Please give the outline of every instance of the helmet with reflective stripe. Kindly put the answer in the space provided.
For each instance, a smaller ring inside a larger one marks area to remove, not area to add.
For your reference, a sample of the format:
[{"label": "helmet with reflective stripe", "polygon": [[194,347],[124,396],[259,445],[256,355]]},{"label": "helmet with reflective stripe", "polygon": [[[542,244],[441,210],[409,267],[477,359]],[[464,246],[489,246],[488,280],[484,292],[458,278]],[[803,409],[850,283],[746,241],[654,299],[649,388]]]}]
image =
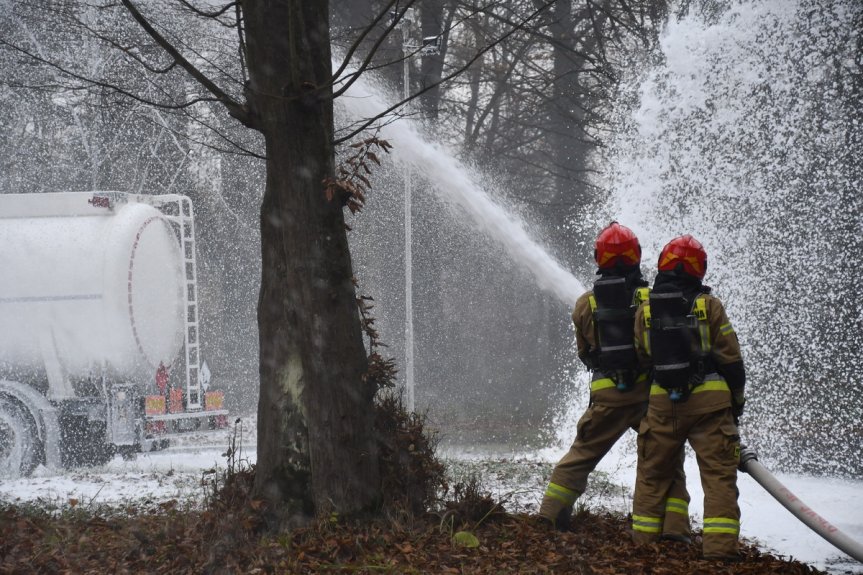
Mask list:
[{"label": "helmet with reflective stripe", "polygon": [[704,278],[707,266],[707,255],[701,243],[692,236],[687,234],[675,238],[666,244],[660,253],[658,267],[658,271],[672,271],[679,270],[700,280]]},{"label": "helmet with reflective stripe", "polygon": [[600,269],[609,269],[619,265],[624,267],[637,266],[641,260],[641,248],[637,238],[631,230],[615,221],[613,221],[601,231],[596,240],[594,256]]}]

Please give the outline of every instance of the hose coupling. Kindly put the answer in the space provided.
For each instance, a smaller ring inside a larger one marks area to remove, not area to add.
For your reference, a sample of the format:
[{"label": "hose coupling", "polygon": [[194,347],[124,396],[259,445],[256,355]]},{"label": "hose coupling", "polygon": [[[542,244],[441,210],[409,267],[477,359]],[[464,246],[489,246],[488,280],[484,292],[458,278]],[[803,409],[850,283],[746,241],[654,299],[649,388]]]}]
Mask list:
[{"label": "hose coupling", "polygon": [[740,455],[738,467],[740,470],[746,472],[747,470],[747,466],[750,461],[756,461],[758,460],[756,452],[752,449],[746,446],[741,443],[740,448]]}]

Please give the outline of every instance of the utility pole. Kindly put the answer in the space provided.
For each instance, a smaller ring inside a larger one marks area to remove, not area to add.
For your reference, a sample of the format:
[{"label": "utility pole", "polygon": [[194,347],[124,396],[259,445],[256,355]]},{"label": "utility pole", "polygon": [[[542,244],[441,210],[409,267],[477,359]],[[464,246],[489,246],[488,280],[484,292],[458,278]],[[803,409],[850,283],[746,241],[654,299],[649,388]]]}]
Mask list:
[{"label": "utility pole", "polygon": [[[404,162],[404,223],[405,247],[405,369],[407,400],[407,407],[409,412],[413,412],[415,408],[414,353],[412,286],[412,210],[411,167],[409,162]],[[405,101],[410,97],[410,60],[412,52],[416,47],[410,44],[410,31],[413,23],[414,13],[413,8],[409,8],[402,19],[400,25],[402,34],[403,78],[403,91]],[[406,101],[405,108],[407,114],[410,110],[410,103]]]},{"label": "utility pole", "polygon": [[[413,265],[413,222],[411,204],[411,166],[409,162],[405,162],[405,307],[405,382],[408,394],[408,411],[412,412],[416,406],[416,400],[414,386],[414,322]],[[413,18],[413,8],[410,8],[402,21],[402,57],[404,61],[404,81],[405,101],[410,97],[411,87],[411,77],[410,54],[413,48],[410,44],[410,30]],[[405,111],[410,112],[411,105],[409,101],[405,106]]]},{"label": "utility pole", "polygon": [[[412,298],[412,172],[409,162],[404,162],[404,218],[405,240],[405,379],[408,412],[413,412],[415,408],[414,353],[413,307]],[[411,104],[407,101],[410,97],[410,58],[417,54],[423,56],[439,54],[441,43],[441,35],[423,38],[421,44],[414,43],[411,38],[411,31],[416,21],[413,8],[407,8],[398,25],[402,35],[403,77],[403,95],[405,102],[405,116],[410,114]],[[393,12],[390,17],[398,18],[398,12]]]}]

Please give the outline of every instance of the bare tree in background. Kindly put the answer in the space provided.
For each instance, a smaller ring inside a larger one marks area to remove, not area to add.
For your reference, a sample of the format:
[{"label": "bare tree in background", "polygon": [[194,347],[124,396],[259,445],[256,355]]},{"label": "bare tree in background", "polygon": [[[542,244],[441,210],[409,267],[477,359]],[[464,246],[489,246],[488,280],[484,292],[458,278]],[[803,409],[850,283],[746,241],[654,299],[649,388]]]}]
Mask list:
[{"label": "bare tree in background", "polygon": [[[527,191],[520,198],[534,207],[544,221],[562,230],[601,199],[590,158],[603,141],[618,75],[628,64],[626,60],[651,49],[665,18],[665,2],[658,0],[630,1],[608,0],[557,0],[551,9],[522,29],[517,36],[488,54],[468,73],[447,88],[443,106],[461,111],[451,117],[462,120],[465,153],[492,160],[510,175],[513,182],[532,182],[532,186],[514,186]],[[450,40],[451,65],[470,50],[470,45],[506,26],[535,3],[525,0],[511,0],[480,5],[461,3],[461,12],[478,11],[466,28],[471,32]],[[575,230],[566,245],[569,250],[576,249],[579,261],[591,258],[586,246],[596,229]]]}]

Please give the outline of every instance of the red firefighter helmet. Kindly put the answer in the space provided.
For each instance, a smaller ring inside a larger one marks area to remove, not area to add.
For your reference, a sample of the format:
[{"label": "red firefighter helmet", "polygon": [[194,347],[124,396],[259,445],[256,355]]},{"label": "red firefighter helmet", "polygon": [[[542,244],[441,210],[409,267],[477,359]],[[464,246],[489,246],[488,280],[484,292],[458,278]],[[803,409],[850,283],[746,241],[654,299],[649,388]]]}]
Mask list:
[{"label": "red firefighter helmet", "polygon": [[613,221],[601,231],[596,239],[594,257],[600,269],[609,269],[618,265],[631,266],[640,264],[641,258],[641,248],[637,238],[631,230],[615,221]]},{"label": "red firefighter helmet", "polygon": [[672,271],[681,266],[684,272],[700,280],[704,277],[707,266],[707,255],[701,243],[692,236],[687,234],[675,238],[666,244],[659,255],[658,270],[663,271]]}]

